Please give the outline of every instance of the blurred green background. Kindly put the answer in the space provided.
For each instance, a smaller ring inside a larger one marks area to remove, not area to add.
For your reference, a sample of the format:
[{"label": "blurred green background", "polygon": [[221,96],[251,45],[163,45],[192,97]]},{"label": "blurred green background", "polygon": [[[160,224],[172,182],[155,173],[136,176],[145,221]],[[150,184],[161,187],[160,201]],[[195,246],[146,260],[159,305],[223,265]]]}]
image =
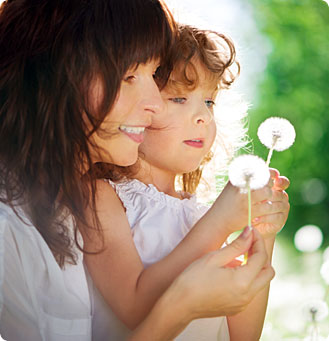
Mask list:
[{"label": "blurred green background", "polygon": [[[303,314],[303,305],[313,299],[325,300],[329,303],[328,286],[320,276],[320,269],[324,260],[323,251],[329,244],[329,141],[329,5],[323,0],[251,0],[254,19],[258,29],[268,42],[267,64],[257,87],[257,99],[249,111],[250,119],[250,135],[253,140],[254,153],[266,159],[268,150],[258,141],[257,132],[258,125],[269,116],[279,116],[287,118],[295,127],[297,136],[295,143],[289,150],[274,153],[270,164],[291,179],[291,185],[288,191],[290,197],[291,209],[286,226],[279,234],[274,257],[274,265],[277,275],[272,284],[268,310],[261,341],[280,340],[307,340],[329,340],[329,317],[317,323],[319,336],[311,339],[312,325]],[[298,229],[307,224],[313,224],[320,228],[324,237],[321,249],[310,253],[303,253],[296,250],[293,237]]]},{"label": "blurred green background", "polygon": [[295,126],[297,137],[294,145],[289,149],[279,153],[275,151],[270,165],[279,169],[281,173],[288,176],[291,180],[291,185],[288,191],[291,198],[291,209],[288,221],[280,236],[291,240],[297,229],[307,224],[313,224],[320,227],[325,237],[323,245],[328,245],[329,235],[329,197],[328,193],[329,175],[329,35],[329,8],[327,2],[320,0],[251,0],[256,24],[261,33],[265,35],[270,44],[270,51],[262,80],[258,84],[258,101],[250,110],[250,128],[249,132],[254,142],[254,150],[256,154],[266,159],[267,149],[261,145],[257,137],[257,129],[260,123],[269,116],[279,116],[287,118]]}]

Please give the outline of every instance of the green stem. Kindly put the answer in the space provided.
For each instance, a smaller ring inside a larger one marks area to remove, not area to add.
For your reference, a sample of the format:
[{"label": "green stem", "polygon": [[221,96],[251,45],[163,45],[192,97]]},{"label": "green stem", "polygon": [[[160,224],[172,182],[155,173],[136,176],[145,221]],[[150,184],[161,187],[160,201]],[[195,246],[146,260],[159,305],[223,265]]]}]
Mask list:
[{"label": "green stem", "polygon": [[270,162],[273,152],[275,145],[279,137],[280,136],[274,135],[273,136],[272,141],[272,145],[269,151],[268,157],[267,158],[266,165],[269,166]]},{"label": "green stem", "polygon": [[[247,183],[248,197],[248,226],[251,227],[252,227],[251,220],[251,191],[249,182]],[[247,251],[244,255],[243,265],[247,263],[248,257],[248,253]]]},{"label": "green stem", "polygon": [[248,226],[252,227],[250,226],[252,226],[251,223],[251,191],[249,183],[248,185]]}]

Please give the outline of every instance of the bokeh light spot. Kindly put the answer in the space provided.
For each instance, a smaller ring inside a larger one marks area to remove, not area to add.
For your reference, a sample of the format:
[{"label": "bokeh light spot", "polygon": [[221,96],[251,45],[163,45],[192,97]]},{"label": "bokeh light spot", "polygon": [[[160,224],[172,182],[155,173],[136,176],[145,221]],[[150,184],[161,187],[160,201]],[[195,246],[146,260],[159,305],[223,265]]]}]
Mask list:
[{"label": "bokeh light spot", "polygon": [[294,240],[295,247],[300,251],[305,252],[313,252],[317,250],[321,245],[323,240],[323,236],[322,232],[320,228],[314,225],[305,225],[298,230],[295,235]]}]

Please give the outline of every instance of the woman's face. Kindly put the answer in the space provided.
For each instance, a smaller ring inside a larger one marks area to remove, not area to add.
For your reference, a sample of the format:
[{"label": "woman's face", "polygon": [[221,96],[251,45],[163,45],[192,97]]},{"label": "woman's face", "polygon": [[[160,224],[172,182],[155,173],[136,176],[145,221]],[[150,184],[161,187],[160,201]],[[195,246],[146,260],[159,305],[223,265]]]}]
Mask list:
[{"label": "woman's face", "polygon": [[[158,61],[152,61],[145,64],[141,64],[136,68],[129,69],[121,83],[120,89],[114,104],[110,112],[96,132],[92,134],[91,141],[97,148],[91,147],[91,155],[94,162],[101,162],[110,163],[121,166],[128,166],[133,164],[137,161],[139,145],[144,141],[144,129],[152,124],[152,116],[160,112],[163,108],[163,102],[158,88],[154,80],[154,75],[158,65]],[[101,86],[97,83],[93,89],[93,99],[96,103],[101,93]]]}]

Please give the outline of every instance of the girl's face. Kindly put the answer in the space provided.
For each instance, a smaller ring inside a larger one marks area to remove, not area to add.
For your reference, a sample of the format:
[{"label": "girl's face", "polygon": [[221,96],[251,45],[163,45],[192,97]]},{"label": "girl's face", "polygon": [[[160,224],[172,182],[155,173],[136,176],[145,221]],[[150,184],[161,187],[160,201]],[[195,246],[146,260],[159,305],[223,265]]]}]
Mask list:
[{"label": "girl's face", "polygon": [[[136,162],[138,155],[138,148],[144,139],[144,130],[151,125],[153,116],[163,110],[163,102],[158,88],[154,80],[154,75],[158,65],[158,61],[152,61],[146,64],[141,64],[136,68],[131,68],[126,74],[123,80],[115,102],[110,112],[96,132],[92,134],[91,141],[97,148],[91,147],[91,154],[94,162],[102,162],[115,164],[121,166],[126,166],[131,165]],[[92,98],[96,104],[102,93],[100,84],[96,84],[93,89]]]},{"label": "girl's face", "polygon": [[217,92],[207,81],[206,75],[199,66],[199,85],[192,91],[188,91],[179,94],[175,91],[167,87],[161,92],[162,97],[166,105],[166,109],[154,118],[151,127],[146,130],[145,139],[140,148],[143,159],[154,167],[176,175],[177,174],[186,173],[195,170],[200,164],[204,157],[209,151],[214,141],[216,134],[216,126],[213,116],[213,107]]}]

